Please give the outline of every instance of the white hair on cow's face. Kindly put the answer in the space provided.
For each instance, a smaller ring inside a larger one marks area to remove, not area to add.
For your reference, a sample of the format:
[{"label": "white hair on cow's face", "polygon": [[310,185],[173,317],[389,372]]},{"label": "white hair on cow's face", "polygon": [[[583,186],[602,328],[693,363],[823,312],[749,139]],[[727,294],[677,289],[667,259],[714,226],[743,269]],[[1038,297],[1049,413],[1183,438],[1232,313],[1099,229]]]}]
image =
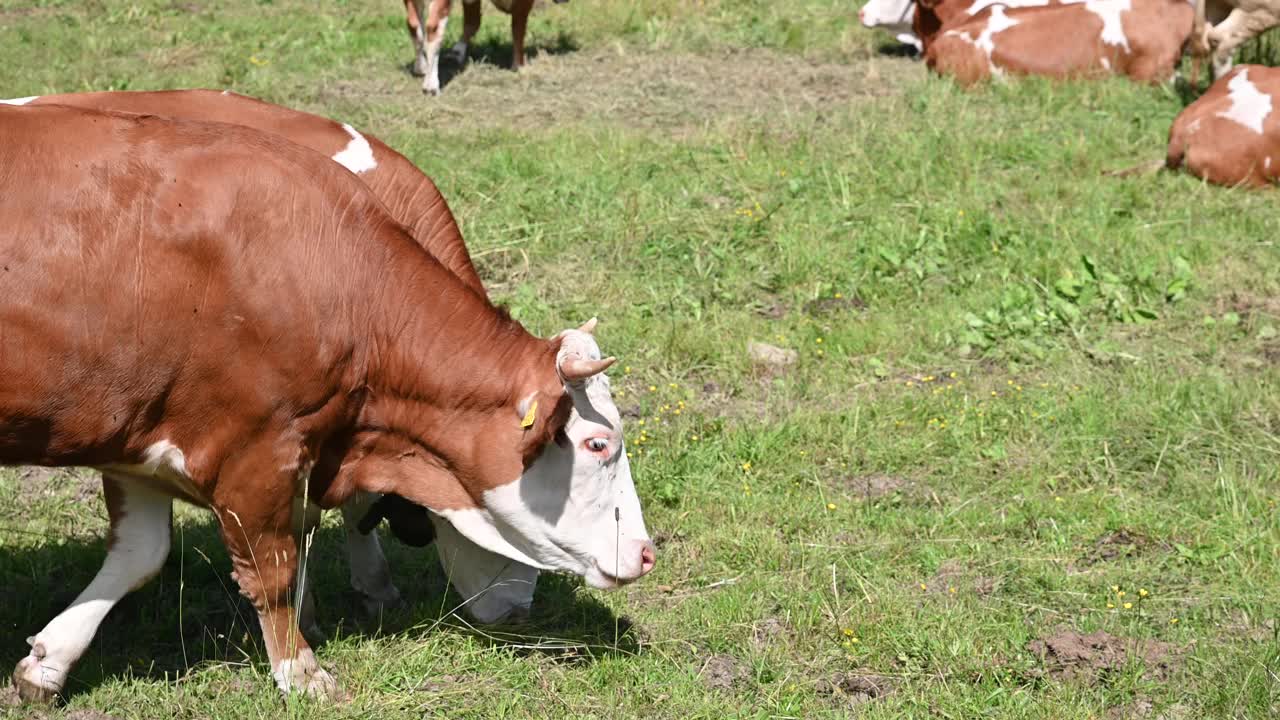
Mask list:
[{"label": "white hair on cow's face", "polygon": [[[638,578],[653,566],[653,548],[644,521],[625,449],[620,415],[612,400],[608,376],[599,373],[579,381],[565,383],[564,390],[573,404],[565,425],[516,480],[484,492],[482,508],[438,511],[456,530],[481,547],[535,568],[565,571],[584,576],[591,586],[607,588]],[[563,332],[558,364],[573,355],[589,360],[599,360],[601,354],[591,334],[577,330]]]}]

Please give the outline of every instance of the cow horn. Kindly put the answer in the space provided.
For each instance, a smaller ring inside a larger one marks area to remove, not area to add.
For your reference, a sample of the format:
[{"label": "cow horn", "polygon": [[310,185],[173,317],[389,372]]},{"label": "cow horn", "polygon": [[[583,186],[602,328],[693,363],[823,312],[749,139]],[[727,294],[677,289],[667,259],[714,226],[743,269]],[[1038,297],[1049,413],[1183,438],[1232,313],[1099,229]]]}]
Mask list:
[{"label": "cow horn", "polygon": [[609,357],[602,360],[593,360],[585,359],[575,355],[570,355],[561,360],[559,366],[560,376],[567,382],[581,381],[600,373],[607,369],[616,362],[616,357]]},{"label": "cow horn", "polygon": [[579,331],[588,334],[593,334],[598,322],[598,318],[594,317],[585,322],[579,329]]}]

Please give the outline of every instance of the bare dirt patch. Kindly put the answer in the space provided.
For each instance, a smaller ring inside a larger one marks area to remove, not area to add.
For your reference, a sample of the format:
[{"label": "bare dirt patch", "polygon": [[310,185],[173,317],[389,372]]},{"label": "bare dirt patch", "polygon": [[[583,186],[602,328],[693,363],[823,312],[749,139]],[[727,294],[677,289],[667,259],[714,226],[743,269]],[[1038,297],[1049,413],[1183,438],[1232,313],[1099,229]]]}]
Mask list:
[{"label": "bare dirt patch", "polygon": [[807,303],[804,308],[806,313],[812,316],[823,316],[832,314],[861,311],[867,308],[868,304],[857,295],[845,297],[830,297],[813,300]]},{"label": "bare dirt patch", "polygon": [[1120,671],[1131,662],[1142,662],[1148,672],[1153,672],[1161,679],[1166,678],[1180,663],[1179,651],[1174,645],[1154,640],[1121,638],[1102,631],[1086,634],[1060,629],[1054,633],[1029,643],[1027,649],[1040,658],[1044,674],[1059,680],[1079,680],[1091,683],[1103,681],[1108,676]]},{"label": "bare dirt patch", "polygon": [[886,696],[894,691],[895,684],[892,678],[862,671],[835,674],[826,679],[817,681],[815,689],[820,694],[843,700],[850,706],[856,706]]},{"label": "bare dirt patch", "polygon": [[793,634],[789,625],[782,619],[775,617],[770,617],[756,623],[752,629],[752,640],[758,646],[766,646],[781,642],[786,643],[788,638]]},{"label": "bare dirt patch", "polygon": [[705,684],[712,689],[722,691],[731,691],[735,685],[747,681],[751,675],[750,669],[737,659],[729,655],[721,654],[709,656],[698,673]]},{"label": "bare dirt patch", "polygon": [[984,598],[997,590],[1004,581],[998,577],[975,574],[960,562],[955,560],[947,560],[942,563],[935,575],[925,582],[926,590],[928,594],[954,596],[970,592]]},{"label": "bare dirt patch", "polygon": [[463,120],[467,128],[550,128],[578,122],[619,122],[630,128],[698,132],[710,125],[827,113],[844,105],[900,93],[907,84],[924,75],[922,63],[903,58],[875,58],[860,62],[842,63],[815,61],[766,49],[726,49],[704,53],[641,50],[615,47],[540,55],[518,74],[498,65],[473,61],[447,84],[440,98],[423,98],[416,80],[405,73],[398,76],[381,63],[325,82],[316,98],[317,107],[334,108],[350,107],[353,113],[373,99],[390,110],[379,117],[376,130],[381,134],[413,127],[438,129]]},{"label": "bare dirt patch", "polygon": [[898,493],[905,493],[913,490],[916,486],[912,480],[902,476],[880,473],[874,473],[863,475],[838,477],[835,482],[842,489],[851,495],[868,501],[878,499]]},{"label": "bare dirt patch", "polygon": [[1089,566],[1104,562],[1110,562],[1138,556],[1159,550],[1168,550],[1167,545],[1138,532],[1125,529],[1119,529],[1108,532],[1097,538],[1080,559],[1080,565]]}]

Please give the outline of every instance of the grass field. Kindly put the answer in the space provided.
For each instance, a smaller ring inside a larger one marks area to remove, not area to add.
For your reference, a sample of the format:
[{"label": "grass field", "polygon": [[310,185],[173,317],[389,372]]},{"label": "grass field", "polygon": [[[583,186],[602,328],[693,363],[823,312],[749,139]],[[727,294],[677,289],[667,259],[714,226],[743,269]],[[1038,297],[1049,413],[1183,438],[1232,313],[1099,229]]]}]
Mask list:
[{"label": "grass field", "polygon": [[[887,38],[861,29],[851,1],[579,0],[546,8],[531,20],[532,66],[511,74],[507,22],[489,7],[476,59],[434,100],[419,95],[398,4],[389,0],[0,0],[0,96],[82,90],[223,86],[354,123],[396,146],[436,179],[456,211],[488,287],[530,330],[547,335],[599,314],[601,346],[621,359],[613,373],[639,490],[659,546],[659,568],[642,582],[610,595],[561,577],[544,577],[528,625],[482,631],[463,623],[433,556],[390,546],[396,581],[411,603],[391,617],[364,619],[349,595],[338,531],[323,533],[314,559],[321,623],[331,638],[318,652],[350,697],[330,707],[277,696],[251,611],[229,581],[229,563],[206,512],[182,509],[165,573],[114,611],[75,674],[67,703],[47,718],[789,717],[1258,718],[1280,714],[1280,476],[1280,263],[1280,207],[1273,192],[1226,191],[1169,172],[1118,178],[1103,173],[1163,157],[1166,132],[1185,94],[1121,81],[1067,84],[1026,81],[963,93],[911,60],[879,52]],[[91,578],[103,557],[104,511],[92,473],[14,469],[0,472],[0,624],[6,663],[25,655],[24,639],[59,612]],[[749,340],[796,350],[794,366],[755,364],[746,352]],[[0,717],[46,717],[6,699]]]}]

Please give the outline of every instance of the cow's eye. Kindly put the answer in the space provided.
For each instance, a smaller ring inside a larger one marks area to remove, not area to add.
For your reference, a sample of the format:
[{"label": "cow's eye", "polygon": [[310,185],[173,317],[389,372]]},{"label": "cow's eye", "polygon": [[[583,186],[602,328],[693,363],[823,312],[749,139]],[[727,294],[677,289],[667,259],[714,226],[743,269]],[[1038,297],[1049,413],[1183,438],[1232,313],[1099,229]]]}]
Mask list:
[{"label": "cow's eye", "polygon": [[601,437],[595,437],[587,440],[585,445],[588,450],[595,453],[604,453],[608,448],[608,439]]}]

